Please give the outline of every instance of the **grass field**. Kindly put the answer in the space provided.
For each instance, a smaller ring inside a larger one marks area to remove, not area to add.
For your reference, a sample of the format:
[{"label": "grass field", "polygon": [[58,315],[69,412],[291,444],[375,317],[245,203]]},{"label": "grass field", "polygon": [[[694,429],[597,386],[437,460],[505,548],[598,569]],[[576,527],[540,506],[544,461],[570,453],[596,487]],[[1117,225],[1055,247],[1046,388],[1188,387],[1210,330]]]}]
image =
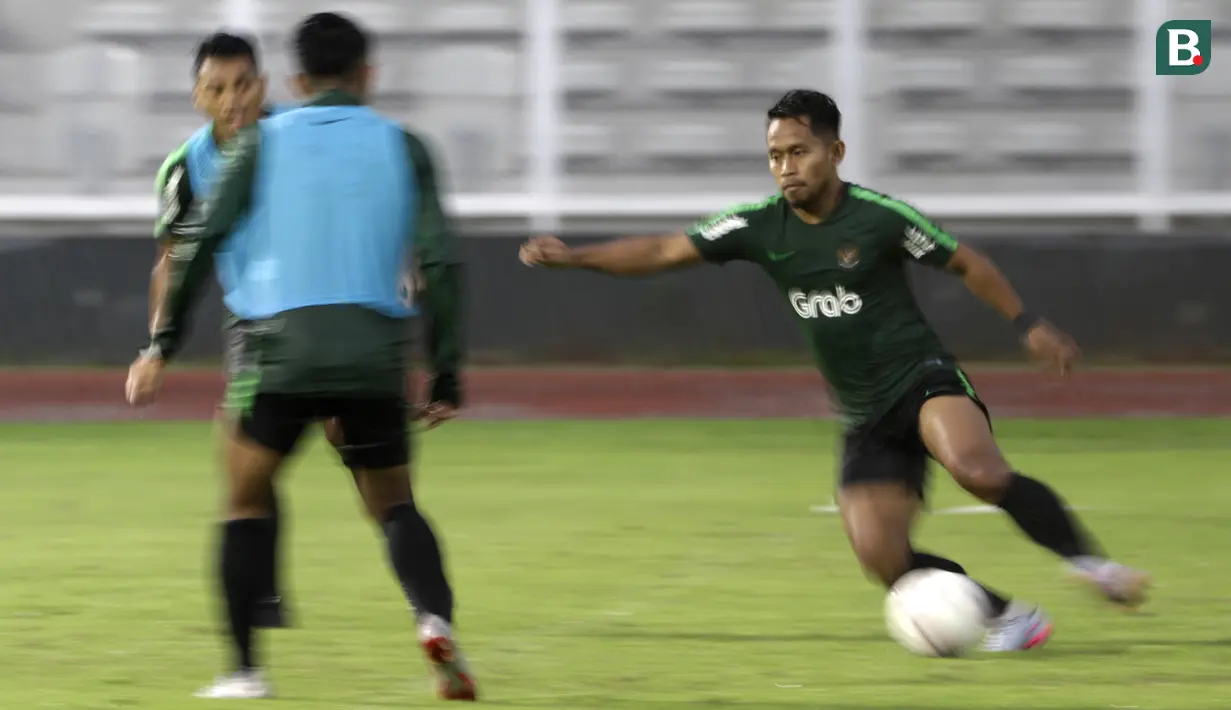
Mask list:
[{"label": "grass field", "polygon": [[[963,709],[1231,708],[1231,631],[1227,624],[1231,421],[1001,422],[1002,442],[1017,466],[1058,486],[1117,555],[1156,574],[1156,596],[1143,613],[1127,615],[1105,608],[1066,581],[1057,561],[1025,542],[1001,515],[936,515],[925,521],[920,543],[957,559],[990,584],[1046,604],[1059,626],[1049,647],[1032,654],[951,660],[915,659],[894,646],[883,631],[880,593],[860,576],[835,518],[810,511],[831,496],[834,431],[829,422],[762,421],[582,423],[457,422],[423,437],[418,493],[444,537],[457,592],[462,637],[489,705],[514,708],[602,708],[650,710],[828,708]],[[219,496],[208,424],[0,425],[3,494],[0,498],[0,708],[212,708],[190,694],[220,670],[222,650],[211,587],[213,516]],[[290,513],[290,593],[300,628],[271,634],[272,674],[284,707],[365,709],[435,707],[400,594],[386,571],[377,535],[362,519],[347,477],[323,446],[313,441],[285,481]],[[933,486],[936,508],[971,503],[945,478]]]}]

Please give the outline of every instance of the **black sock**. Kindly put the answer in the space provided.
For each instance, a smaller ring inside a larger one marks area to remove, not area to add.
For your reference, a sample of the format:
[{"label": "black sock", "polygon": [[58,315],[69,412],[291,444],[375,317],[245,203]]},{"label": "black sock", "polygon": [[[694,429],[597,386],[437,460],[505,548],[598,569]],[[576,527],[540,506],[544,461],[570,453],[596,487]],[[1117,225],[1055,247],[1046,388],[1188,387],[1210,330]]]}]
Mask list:
[{"label": "black sock", "polygon": [[266,599],[276,599],[280,597],[278,578],[279,578],[281,557],[280,543],[282,526],[281,521],[281,514],[278,497],[276,493],[270,497],[269,539],[268,540],[270,547],[268,554],[271,563],[264,578],[262,597]]},{"label": "black sock", "polygon": [[1082,557],[1104,558],[1105,554],[1091,536],[1068,511],[1059,496],[1046,484],[1014,472],[999,506],[1012,518],[1022,531],[1036,543],[1067,559]]},{"label": "black sock", "polygon": [[[959,564],[951,560],[928,553],[912,550],[912,560],[911,569],[937,569],[967,576],[965,569]],[[998,617],[1004,614],[1010,603],[1009,599],[976,581],[983,590],[987,596],[993,617]]]},{"label": "black sock", "polygon": [[242,519],[226,522],[223,527],[221,578],[238,670],[248,670],[256,667],[253,645],[253,616],[256,604],[262,592],[267,573],[266,567],[271,564],[269,539],[272,535],[272,526],[269,519]]},{"label": "black sock", "polygon": [[391,563],[408,599],[418,614],[430,614],[438,616],[451,624],[453,613],[453,594],[445,574],[441,552],[436,538],[428,522],[412,502],[395,505],[387,513],[384,528]]}]

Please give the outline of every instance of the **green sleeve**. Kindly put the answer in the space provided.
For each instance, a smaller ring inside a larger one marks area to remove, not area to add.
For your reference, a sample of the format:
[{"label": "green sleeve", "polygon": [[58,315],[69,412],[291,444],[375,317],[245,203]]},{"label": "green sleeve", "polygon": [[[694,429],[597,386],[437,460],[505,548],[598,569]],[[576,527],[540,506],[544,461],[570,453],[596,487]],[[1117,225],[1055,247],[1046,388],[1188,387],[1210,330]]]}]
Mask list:
[{"label": "green sleeve", "polygon": [[764,242],[759,238],[764,228],[766,211],[774,202],[776,198],[770,198],[763,202],[740,204],[706,218],[690,226],[685,231],[705,261],[720,264],[738,260],[761,262],[762,250],[757,247]]},{"label": "green sleeve", "polygon": [[888,206],[891,212],[889,223],[890,236],[900,244],[901,253],[910,260],[935,268],[942,269],[947,266],[958,246],[958,241],[941,227],[918,211],[905,203],[894,200]]},{"label": "green sleeve", "polygon": [[166,230],[174,243],[169,252],[170,260],[164,322],[154,335],[152,345],[166,361],[172,358],[179,349],[186,334],[188,317],[197,300],[205,291],[212,273],[214,253],[249,207],[260,143],[260,127],[253,126],[243,130],[220,151],[219,176],[207,199],[195,202],[187,218]]},{"label": "green sleeve", "polygon": [[158,202],[158,216],[155,223],[154,236],[156,240],[161,241],[167,239],[171,230],[188,217],[194,198],[187,170],[187,158],[184,145],[169,155],[160,168],[156,180],[156,195]]},{"label": "green sleeve", "polygon": [[465,272],[459,241],[441,204],[437,171],[429,151],[420,139],[408,132],[406,136],[409,154],[416,178],[418,217],[415,223],[414,254],[422,281],[419,299],[432,375],[429,400],[460,406],[462,399],[461,373],[465,352],[464,283]]}]

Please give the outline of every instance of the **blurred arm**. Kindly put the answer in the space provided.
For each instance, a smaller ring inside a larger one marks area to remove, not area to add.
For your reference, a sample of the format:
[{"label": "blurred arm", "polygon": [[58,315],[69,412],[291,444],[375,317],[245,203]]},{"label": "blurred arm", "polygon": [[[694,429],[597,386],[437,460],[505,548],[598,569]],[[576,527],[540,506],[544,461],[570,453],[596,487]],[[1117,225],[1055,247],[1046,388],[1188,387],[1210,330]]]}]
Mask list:
[{"label": "blurred arm", "polygon": [[196,202],[186,220],[168,229],[172,244],[169,250],[168,283],[161,322],[153,336],[151,346],[166,361],[176,354],[187,332],[189,314],[203,292],[212,273],[215,251],[249,208],[259,146],[259,127],[250,127],[241,131],[221,152],[219,177],[207,200]]},{"label": "blurred arm", "polygon": [[169,244],[160,241],[156,246],[156,257],[151,273],[148,295],[148,324],[149,332],[152,336],[160,324],[162,304],[165,298],[168,280],[169,260]]},{"label": "blurred arm", "polygon": [[460,375],[465,353],[464,282],[465,270],[458,241],[451,224],[441,205],[438,190],[437,170],[426,147],[417,137],[407,133],[408,148],[417,179],[419,214],[415,237],[415,252],[416,272],[412,287],[417,293],[424,322],[428,355],[432,372],[432,380],[429,397],[431,402],[442,402],[458,408],[463,401]]},{"label": "blurred arm", "polygon": [[681,233],[665,236],[640,236],[617,239],[595,245],[575,248],[569,251],[568,266],[620,276],[630,276],[652,274],[699,263],[703,260],[701,253],[688,235]]},{"label": "blurred arm", "polygon": [[1009,321],[1016,318],[1023,313],[1023,302],[1007,279],[990,259],[965,245],[958,245],[946,265],[947,269],[961,276],[965,285],[971,293],[993,308]]}]

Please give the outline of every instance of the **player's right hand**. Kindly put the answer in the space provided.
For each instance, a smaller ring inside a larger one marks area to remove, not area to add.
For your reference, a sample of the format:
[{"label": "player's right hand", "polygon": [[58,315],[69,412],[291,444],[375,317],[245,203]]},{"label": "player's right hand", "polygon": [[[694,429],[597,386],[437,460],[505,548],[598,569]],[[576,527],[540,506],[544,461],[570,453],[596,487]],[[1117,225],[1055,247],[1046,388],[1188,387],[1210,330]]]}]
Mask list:
[{"label": "player's right hand", "polygon": [[1073,339],[1046,321],[1039,321],[1026,335],[1024,339],[1025,347],[1033,358],[1054,367],[1061,375],[1068,376],[1081,353]]},{"label": "player's right hand", "polygon": [[165,361],[158,355],[143,351],[130,367],[125,389],[126,399],[130,405],[139,407],[151,403],[157,395],[162,383]]},{"label": "player's right hand", "polygon": [[528,266],[543,266],[556,268],[567,267],[569,264],[570,248],[557,238],[552,236],[540,236],[532,238],[520,247],[519,256],[522,263]]}]

